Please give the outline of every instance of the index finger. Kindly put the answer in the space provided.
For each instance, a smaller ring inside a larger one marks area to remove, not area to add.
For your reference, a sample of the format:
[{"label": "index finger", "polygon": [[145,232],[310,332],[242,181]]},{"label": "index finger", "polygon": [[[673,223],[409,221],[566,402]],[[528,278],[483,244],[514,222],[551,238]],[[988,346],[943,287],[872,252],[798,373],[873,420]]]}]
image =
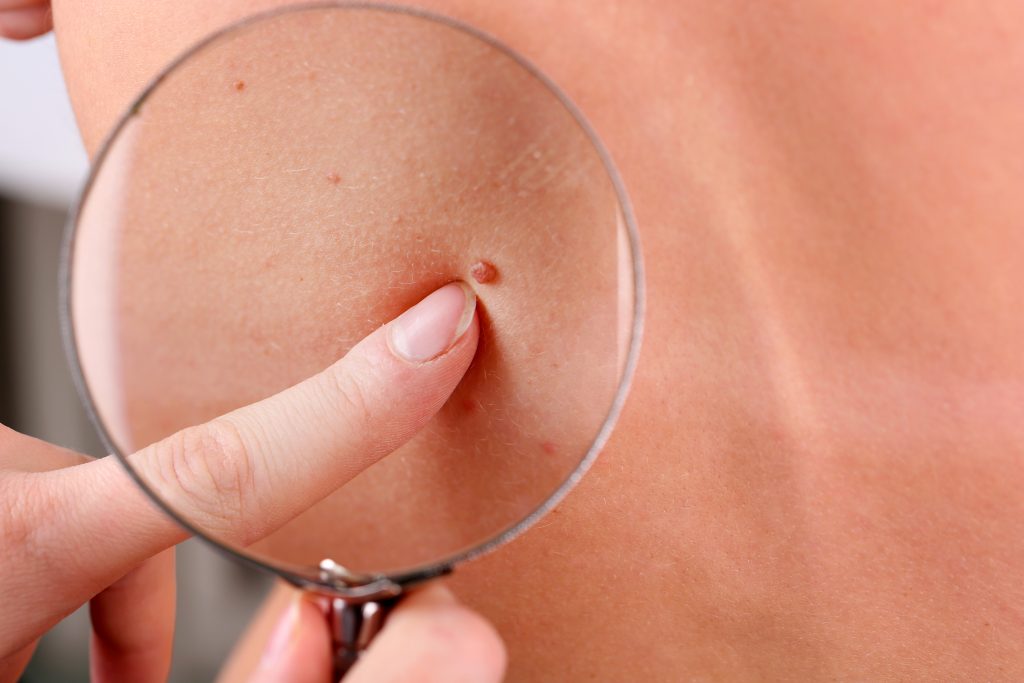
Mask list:
[{"label": "index finger", "polygon": [[[186,429],[127,458],[133,468],[163,501],[195,527],[232,545],[245,546],[268,534],[331,493],[419,431],[446,401],[471,363],[476,348],[478,331],[473,291],[460,282],[440,288],[397,319],[374,332],[331,367],[281,393],[199,426]],[[111,457],[43,475],[43,490],[62,511],[52,519],[43,541],[73,554],[76,569],[87,576],[116,578],[139,562],[181,540],[186,534],[145,498]]]}]

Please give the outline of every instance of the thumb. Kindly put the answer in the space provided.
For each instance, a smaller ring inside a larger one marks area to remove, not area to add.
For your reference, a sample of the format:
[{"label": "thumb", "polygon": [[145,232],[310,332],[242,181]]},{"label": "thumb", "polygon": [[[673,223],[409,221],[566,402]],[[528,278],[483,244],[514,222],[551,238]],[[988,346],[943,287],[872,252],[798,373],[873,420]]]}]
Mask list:
[{"label": "thumb", "polygon": [[[388,616],[383,629],[344,678],[345,683],[432,683],[466,681],[481,683],[497,683],[503,679],[507,661],[505,646],[494,627],[481,616],[459,603],[447,588],[435,582],[406,596]],[[288,605],[279,615],[254,672],[248,678],[249,683],[280,681],[323,683],[330,680],[332,649],[328,622],[322,610],[299,591],[291,590]]]},{"label": "thumb", "polygon": [[[127,458],[138,476],[181,516],[206,533],[234,544],[247,545],[274,531],[412,437],[441,408],[469,367],[478,341],[475,294],[464,283],[452,283],[433,292],[421,302],[356,345],[344,358],[315,376],[276,395],[199,426],[188,428]],[[179,541],[185,534],[145,499],[111,457],[47,474],[54,503],[69,508],[53,518],[68,529],[50,529],[46,536],[60,540],[62,552],[77,552],[77,569],[84,574],[118,576],[139,561]]]},{"label": "thumb", "polygon": [[330,634],[323,609],[310,598],[299,591],[292,591],[288,605],[279,617],[255,669],[248,679],[248,683],[278,683],[282,681],[293,683],[327,683],[332,677],[332,647]]}]

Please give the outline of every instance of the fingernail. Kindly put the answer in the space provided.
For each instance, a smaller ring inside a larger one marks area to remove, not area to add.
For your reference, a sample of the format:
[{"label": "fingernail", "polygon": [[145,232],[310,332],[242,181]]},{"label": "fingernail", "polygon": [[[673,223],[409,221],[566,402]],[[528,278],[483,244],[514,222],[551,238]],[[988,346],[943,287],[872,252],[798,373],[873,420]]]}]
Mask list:
[{"label": "fingernail", "polygon": [[454,282],[438,289],[393,321],[389,327],[388,338],[391,349],[399,356],[410,362],[421,363],[433,359],[451,347],[468,328],[472,320],[476,304],[476,296],[472,289],[462,282]]},{"label": "fingernail", "polygon": [[260,661],[260,669],[273,669],[286,654],[292,643],[296,633],[299,621],[301,594],[296,592],[289,600],[288,605],[278,620],[268,640]]}]

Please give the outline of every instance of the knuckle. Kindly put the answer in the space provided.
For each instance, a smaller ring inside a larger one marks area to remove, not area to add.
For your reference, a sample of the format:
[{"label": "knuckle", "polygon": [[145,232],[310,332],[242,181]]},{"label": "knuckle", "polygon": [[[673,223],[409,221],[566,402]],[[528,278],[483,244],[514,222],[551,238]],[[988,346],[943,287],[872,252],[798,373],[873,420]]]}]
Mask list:
[{"label": "knuckle", "polygon": [[[0,481],[0,546],[7,549],[27,547],[31,545],[30,540],[36,527],[30,520],[35,516],[27,508],[32,500],[38,500],[29,494],[27,489],[30,488],[30,478],[24,475],[5,475]],[[37,503],[31,503],[34,507]]]},{"label": "knuckle", "polygon": [[366,379],[372,371],[365,363],[361,362],[354,365],[344,366],[333,366],[325,371],[322,376],[323,400],[329,415],[345,415],[352,423],[359,424],[365,423],[371,414],[372,401],[370,397]]},{"label": "knuckle", "polygon": [[54,537],[54,529],[59,528],[61,519],[65,512],[61,506],[59,497],[45,485],[45,476],[37,473],[16,473],[0,477],[0,546],[10,558],[17,556],[30,561],[35,560],[46,561],[63,550],[61,539]]},{"label": "knuckle", "polygon": [[250,516],[246,513],[253,503],[254,489],[254,469],[251,451],[237,427],[226,420],[217,420],[209,423],[181,431],[155,445],[155,458],[159,492],[190,521],[197,523],[204,530],[236,537],[247,535],[246,523]]}]

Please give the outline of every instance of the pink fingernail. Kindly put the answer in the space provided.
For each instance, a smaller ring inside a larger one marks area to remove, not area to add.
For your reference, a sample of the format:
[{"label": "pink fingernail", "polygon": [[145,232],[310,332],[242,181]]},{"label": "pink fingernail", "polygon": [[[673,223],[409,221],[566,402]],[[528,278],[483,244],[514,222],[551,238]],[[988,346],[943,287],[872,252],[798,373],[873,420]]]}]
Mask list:
[{"label": "pink fingernail", "polygon": [[438,289],[393,321],[389,327],[388,338],[391,349],[399,356],[410,362],[421,363],[435,358],[451,347],[469,327],[475,310],[476,296],[472,289],[462,282],[454,282]]}]

